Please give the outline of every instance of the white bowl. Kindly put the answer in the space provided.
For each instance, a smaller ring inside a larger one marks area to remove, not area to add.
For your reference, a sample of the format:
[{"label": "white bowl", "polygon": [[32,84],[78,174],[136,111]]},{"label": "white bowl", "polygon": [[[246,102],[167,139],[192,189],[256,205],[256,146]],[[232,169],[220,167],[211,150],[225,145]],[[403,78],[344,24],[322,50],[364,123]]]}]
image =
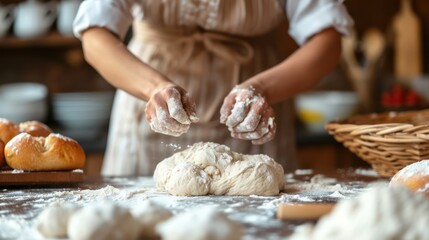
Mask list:
[{"label": "white bowl", "polygon": [[48,89],[45,85],[36,83],[14,83],[8,84],[0,85],[0,117],[9,119],[17,123],[32,120],[44,121],[46,118],[48,109],[47,102]]},{"label": "white bowl", "polygon": [[308,130],[314,132],[322,132],[326,131],[324,127],[330,121],[342,119],[349,117],[357,111],[359,104],[358,96],[355,92],[341,91],[315,91],[298,95],[295,100],[295,105],[299,118]]},{"label": "white bowl", "polygon": [[114,96],[114,92],[75,92],[73,93],[58,93],[53,95],[53,115],[54,119],[67,129],[80,129],[84,128],[87,129],[91,128],[98,129],[105,127],[108,122],[110,117],[110,113]]}]

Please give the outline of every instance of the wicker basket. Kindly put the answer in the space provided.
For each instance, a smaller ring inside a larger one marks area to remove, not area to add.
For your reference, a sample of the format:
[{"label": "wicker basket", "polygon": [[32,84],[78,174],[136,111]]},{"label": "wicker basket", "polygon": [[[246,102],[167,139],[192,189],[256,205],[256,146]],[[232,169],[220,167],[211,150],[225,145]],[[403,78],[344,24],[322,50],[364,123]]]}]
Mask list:
[{"label": "wicker basket", "polygon": [[392,177],[397,171],[410,164],[425,159],[429,159],[429,110],[423,110],[419,111],[395,112],[386,113],[354,116],[342,121],[331,122],[326,125],[329,134],[333,135],[338,142],[340,142],[351,151],[366,162],[370,163],[376,172],[383,177]]}]

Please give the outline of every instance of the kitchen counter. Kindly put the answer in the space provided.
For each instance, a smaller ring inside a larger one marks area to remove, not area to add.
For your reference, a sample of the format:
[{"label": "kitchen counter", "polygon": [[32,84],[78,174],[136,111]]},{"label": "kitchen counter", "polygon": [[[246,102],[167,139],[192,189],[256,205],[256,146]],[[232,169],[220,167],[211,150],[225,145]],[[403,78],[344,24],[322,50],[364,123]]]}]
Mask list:
[{"label": "kitchen counter", "polygon": [[305,222],[302,221],[281,221],[276,218],[277,205],[283,202],[336,202],[342,199],[354,196],[375,182],[387,183],[387,179],[380,178],[371,170],[360,169],[341,171],[331,174],[322,174],[300,169],[293,174],[285,175],[286,184],[284,191],[278,196],[216,196],[184,197],[172,196],[156,189],[152,178],[148,177],[113,178],[102,178],[86,179],[81,183],[71,186],[34,186],[30,188],[19,187],[9,188],[0,187],[0,239],[42,239],[33,227],[35,219],[42,210],[54,202],[70,202],[83,206],[91,203],[108,199],[126,207],[132,208],[146,199],[151,198],[177,213],[202,205],[214,205],[233,219],[241,222],[245,230],[245,235],[243,239],[283,239],[292,233],[295,227]]}]

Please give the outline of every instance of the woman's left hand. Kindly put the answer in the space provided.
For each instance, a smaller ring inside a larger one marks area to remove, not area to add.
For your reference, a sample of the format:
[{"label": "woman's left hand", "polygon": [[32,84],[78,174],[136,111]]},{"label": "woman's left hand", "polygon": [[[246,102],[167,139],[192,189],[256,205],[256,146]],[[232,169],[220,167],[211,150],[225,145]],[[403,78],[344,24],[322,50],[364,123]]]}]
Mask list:
[{"label": "woman's left hand", "polygon": [[220,122],[228,127],[232,137],[244,140],[251,140],[253,144],[263,144],[273,139],[276,131],[275,117],[275,113],[272,107],[268,103],[263,95],[253,87],[244,87],[236,86],[225,99],[220,111]]}]

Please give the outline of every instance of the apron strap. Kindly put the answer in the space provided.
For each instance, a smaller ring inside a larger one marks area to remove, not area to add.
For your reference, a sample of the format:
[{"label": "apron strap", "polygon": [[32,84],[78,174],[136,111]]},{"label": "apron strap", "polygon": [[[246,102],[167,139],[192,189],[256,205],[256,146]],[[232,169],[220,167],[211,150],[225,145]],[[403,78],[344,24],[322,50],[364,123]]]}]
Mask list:
[{"label": "apron strap", "polygon": [[231,86],[235,86],[239,83],[240,65],[248,62],[254,57],[254,51],[252,46],[246,41],[238,37],[234,37],[215,32],[204,31],[199,28],[186,27],[170,27],[154,26],[142,21],[136,21],[133,23],[134,37],[137,39],[148,42],[163,43],[178,46],[176,47],[170,47],[168,51],[173,51],[168,55],[175,56],[181,56],[181,61],[185,62],[190,59],[196,48],[196,43],[202,43],[205,49],[215,55],[227,61],[231,62],[232,66],[232,73],[233,73]]}]

